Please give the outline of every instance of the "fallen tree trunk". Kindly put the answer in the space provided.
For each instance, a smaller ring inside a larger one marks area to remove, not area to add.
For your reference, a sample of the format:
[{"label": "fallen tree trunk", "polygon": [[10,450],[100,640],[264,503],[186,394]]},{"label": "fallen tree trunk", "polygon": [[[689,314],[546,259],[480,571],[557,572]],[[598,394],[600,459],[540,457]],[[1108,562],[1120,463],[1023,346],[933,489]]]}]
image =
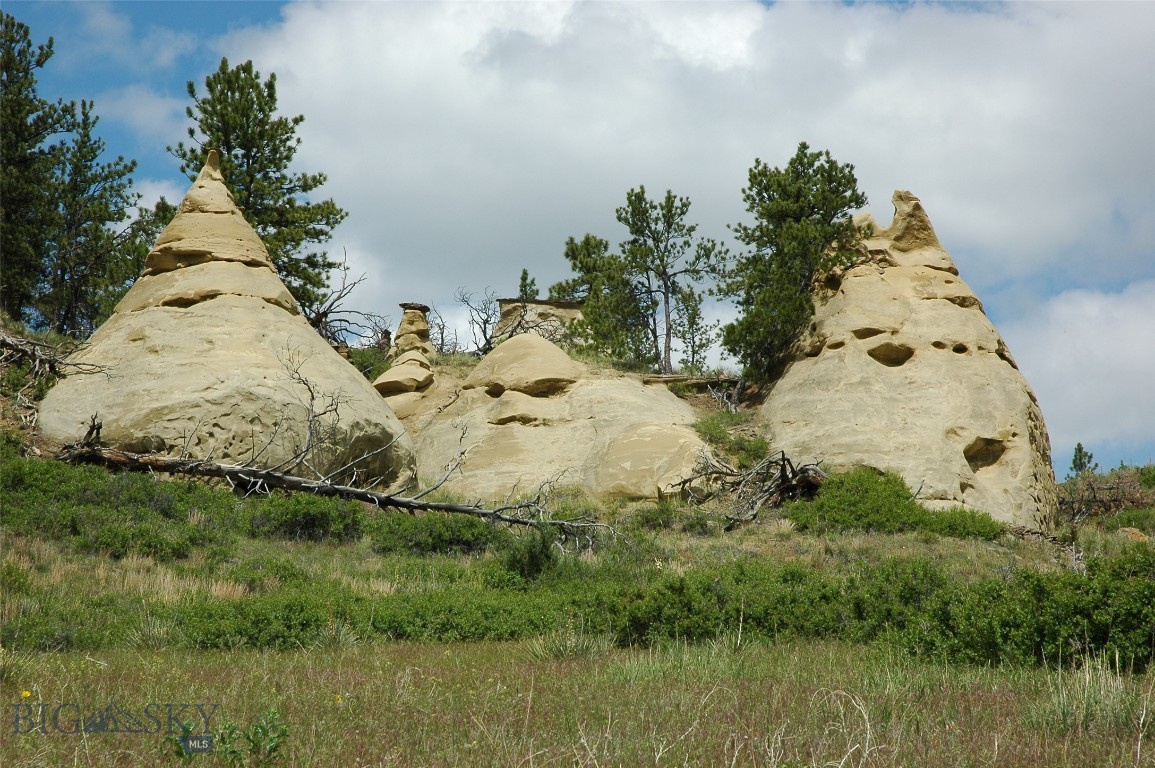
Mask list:
[{"label": "fallen tree trunk", "polygon": [[354,487],[334,484],[257,468],[218,463],[207,460],[132,453],[111,448],[81,443],[65,447],[56,458],[64,462],[97,464],[116,469],[225,479],[248,493],[267,493],[271,488],[365,502],[378,507],[409,511],[436,511],[472,515],[492,522],[529,527],[544,525],[553,527],[568,535],[590,532],[597,529],[612,530],[608,525],[583,519],[559,520],[546,517],[541,492],[534,498],[490,508],[475,504],[424,501],[418,498],[391,495]]}]

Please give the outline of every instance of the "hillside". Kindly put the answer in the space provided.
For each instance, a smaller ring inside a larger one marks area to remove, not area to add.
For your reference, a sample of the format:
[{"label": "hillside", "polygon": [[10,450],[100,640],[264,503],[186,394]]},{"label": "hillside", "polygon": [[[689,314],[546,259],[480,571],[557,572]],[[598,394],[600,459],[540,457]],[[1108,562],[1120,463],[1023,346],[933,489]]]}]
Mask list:
[{"label": "hillside", "polygon": [[[862,472],[831,478],[815,501],[790,502],[726,533],[726,500],[597,503],[572,489],[560,489],[547,503],[554,518],[584,517],[609,526],[596,539],[558,540],[547,529],[513,530],[460,515],[405,514],[301,495],[245,498],[201,483],[64,465],[18,417],[28,410],[10,397],[21,376],[5,369],[4,435],[0,453],[0,577],[3,581],[0,682],[5,695],[57,702],[78,685],[86,698],[232,697],[225,708],[234,723],[287,727],[286,753],[294,764],[382,760],[385,747],[353,731],[322,739],[320,757],[305,759],[309,722],[338,723],[315,710],[317,695],[379,719],[434,718],[423,732],[389,741],[410,750],[399,764],[457,764],[483,743],[507,765],[531,750],[527,738],[554,756],[582,742],[608,762],[636,763],[656,749],[701,764],[740,754],[752,765],[775,753],[806,766],[859,753],[862,765],[904,764],[928,754],[989,754],[978,733],[1002,722],[1035,724],[1007,729],[1001,747],[1025,764],[1057,765],[1061,754],[1082,756],[1073,764],[1132,765],[1149,724],[1155,620],[1155,548],[1118,534],[1120,520],[1152,532],[1152,508],[1084,522],[1071,534],[1088,567],[1080,574],[1050,542],[1019,539],[987,517],[926,512],[895,477]],[[751,412],[722,415],[708,397],[690,397],[702,435],[742,465],[766,455],[746,424]],[[56,739],[34,754],[17,734],[3,733],[0,746],[16,765],[71,759],[73,743]],[[101,764],[135,764],[162,749],[160,735],[125,746],[93,736]],[[689,709],[633,712],[633,697],[653,685]],[[1013,687],[1010,717],[967,701]],[[1096,688],[1075,689],[1080,673],[1050,668],[1089,658]],[[542,710],[515,729],[498,707],[527,706],[527,696]],[[748,690],[721,712],[709,690]],[[1056,700],[1084,696],[1081,715],[1060,714]],[[931,691],[947,700],[918,713],[910,705]],[[746,689],[754,679],[784,693],[778,701]],[[464,741],[453,734],[462,717],[476,723]],[[879,674],[907,681],[891,688],[868,682]],[[729,740],[746,731],[757,743],[738,747]],[[190,657],[208,682],[188,678]],[[449,380],[463,374],[461,365],[438,372]],[[1031,732],[1052,733],[1042,751]],[[821,726],[840,711],[837,732]],[[581,702],[605,701],[613,714]]]}]

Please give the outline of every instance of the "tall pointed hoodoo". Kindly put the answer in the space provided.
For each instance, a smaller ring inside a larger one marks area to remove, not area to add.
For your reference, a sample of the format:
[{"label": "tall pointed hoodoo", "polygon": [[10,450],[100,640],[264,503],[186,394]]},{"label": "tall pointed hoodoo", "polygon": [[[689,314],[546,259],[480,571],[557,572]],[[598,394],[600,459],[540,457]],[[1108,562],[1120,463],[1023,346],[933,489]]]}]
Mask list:
[{"label": "tall pointed hoodoo", "polygon": [[107,444],[129,451],[167,453],[304,472],[294,457],[311,444],[307,466],[323,475],[353,464],[358,480],[379,479],[385,486],[410,482],[416,465],[409,435],[368,381],[311,329],[278,276],[260,238],[244,218],[225,185],[214,151],[147,258],[143,273],[106,321],[72,359],[102,372],[70,375],[51,390],[40,407],[39,427],[47,435],[65,442],[79,439],[93,414],[103,422],[102,437]]}]

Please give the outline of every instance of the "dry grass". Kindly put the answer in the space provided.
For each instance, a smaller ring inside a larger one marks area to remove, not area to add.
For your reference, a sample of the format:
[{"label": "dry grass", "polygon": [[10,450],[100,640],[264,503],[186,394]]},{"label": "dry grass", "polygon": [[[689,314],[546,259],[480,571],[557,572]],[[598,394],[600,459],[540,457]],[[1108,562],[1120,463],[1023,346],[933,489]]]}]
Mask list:
[{"label": "dry grass", "polygon": [[[589,655],[535,658],[528,644],[416,645],[362,645],[335,640],[330,649],[285,653],[188,653],[136,651],[36,656],[24,666],[17,686],[32,693],[31,702],[134,706],[169,701],[221,704],[213,729],[231,719],[245,729],[272,706],[288,725],[288,764],[301,766],[366,765],[424,766],[517,765],[968,766],[1150,766],[1152,676],[1103,678],[1104,670],[1090,670],[1087,684],[1074,672],[953,667],[913,659],[883,648],[824,643],[731,642],[632,650],[601,647]],[[161,734],[15,735],[10,727],[0,731],[0,754],[6,767],[40,765],[166,765]],[[1060,689],[1077,696],[1089,686],[1109,691],[1117,714],[1088,728],[1065,728],[1063,715],[1051,708]]]}]

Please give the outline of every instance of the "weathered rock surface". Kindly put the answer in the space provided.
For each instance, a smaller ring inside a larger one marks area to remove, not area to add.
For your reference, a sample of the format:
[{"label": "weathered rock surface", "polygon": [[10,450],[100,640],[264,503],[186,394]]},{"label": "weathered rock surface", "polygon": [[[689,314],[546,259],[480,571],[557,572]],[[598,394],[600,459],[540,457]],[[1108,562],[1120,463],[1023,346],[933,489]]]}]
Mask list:
[{"label": "weathered rock surface", "polygon": [[309,457],[310,466],[325,474],[392,443],[391,447],[356,465],[361,477],[380,477],[385,485],[406,484],[416,471],[412,442],[392,411],[361,374],[320,338],[302,317],[275,271],[262,243],[240,213],[223,183],[215,151],[146,261],[145,271],[114,312],[72,359],[102,368],[107,374],[72,375],[57,384],[43,401],[38,424],[46,435],[69,443],[83,436],[89,417],[99,415],[104,443],[129,451],[167,453],[268,467],[289,461],[308,440],[311,412],[322,415],[312,421],[322,442]]},{"label": "weathered rock surface", "polygon": [[427,357],[433,356],[435,352],[431,339],[427,316],[430,307],[417,303],[404,303],[400,305],[403,311],[403,315],[398,328],[394,336],[394,343],[391,354],[395,357],[399,357],[410,351],[416,351]]},{"label": "weathered rock surface", "polygon": [[999,335],[939,241],[918,198],[901,190],[894,195],[895,220],[864,243],[870,259],[829,282],[817,300],[815,321],[796,358],[773,387],[762,410],[773,449],[783,449],[795,462],[821,460],[835,470],[863,466],[899,473],[919,498],[935,509],[964,504],[1008,523],[1045,527],[1052,521],[1057,497],[1047,432],[1037,400]]},{"label": "weathered rock surface", "polygon": [[[530,495],[544,482],[556,478],[562,485],[577,485],[596,497],[655,498],[692,474],[704,444],[691,426],[696,418],[693,410],[663,387],[647,387],[632,377],[595,378],[551,343],[535,335],[523,334],[504,342],[479,363],[461,388],[438,389],[436,384],[424,398],[405,401],[407,423],[416,439],[420,476],[426,481],[440,478],[448,464],[463,450],[464,462],[444,486],[472,498],[502,499],[512,492]],[[412,396],[389,397],[390,403]]]}]

